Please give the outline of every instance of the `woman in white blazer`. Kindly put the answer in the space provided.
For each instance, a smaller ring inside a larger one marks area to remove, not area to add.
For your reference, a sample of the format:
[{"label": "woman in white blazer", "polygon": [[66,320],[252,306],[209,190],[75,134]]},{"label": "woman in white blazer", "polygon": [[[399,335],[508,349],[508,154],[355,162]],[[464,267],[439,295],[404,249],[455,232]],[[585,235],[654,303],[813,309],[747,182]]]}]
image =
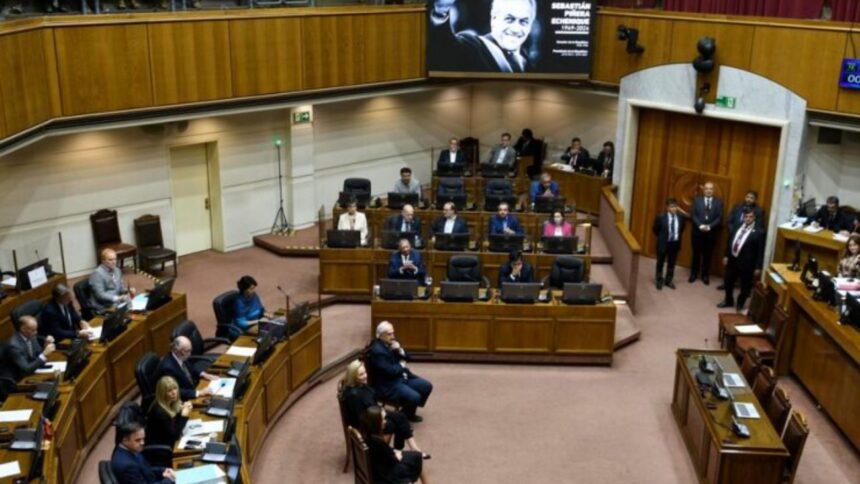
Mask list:
[{"label": "woman in white blazer", "polygon": [[337,230],[355,230],[360,231],[360,235],[361,245],[364,246],[368,245],[368,229],[367,220],[365,214],[357,211],[357,203],[353,200],[349,200],[347,207],[347,212],[340,215],[337,226]]}]

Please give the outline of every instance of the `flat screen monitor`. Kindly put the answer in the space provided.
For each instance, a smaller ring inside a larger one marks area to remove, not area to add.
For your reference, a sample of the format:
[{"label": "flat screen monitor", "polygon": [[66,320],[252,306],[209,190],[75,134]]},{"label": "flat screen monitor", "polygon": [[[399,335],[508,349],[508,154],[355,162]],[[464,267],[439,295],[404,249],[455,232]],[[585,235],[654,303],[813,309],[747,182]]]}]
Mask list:
[{"label": "flat screen monitor", "polygon": [[73,381],[87,366],[91,352],[89,349],[87,340],[81,338],[75,340],[67,354],[67,363],[65,372],[63,377],[65,381]]},{"label": "flat screen monitor", "polygon": [[550,237],[541,237],[542,246],[542,250],[544,253],[555,254],[572,254],[575,252],[578,245],[578,236],[566,237],[557,237],[554,236]]},{"label": "flat screen monitor", "polygon": [[501,300],[506,303],[515,303],[526,304],[535,303],[538,299],[542,285],[541,283],[525,283],[503,282],[501,286]]},{"label": "flat screen monitor", "polygon": [[443,281],[441,284],[440,298],[444,301],[449,302],[472,302],[478,298],[479,294],[479,290],[480,282]]},{"label": "flat screen monitor", "polygon": [[798,216],[808,218],[810,222],[817,213],[817,206],[815,198],[812,198],[802,203],[798,211]]},{"label": "flat screen monitor", "polygon": [[416,298],[419,285],[417,279],[381,279],[379,282],[379,297],[386,300],[411,300]]},{"label": "flat screen monitor", "polygon": [[395,230],[382,230],[381,244],[384,249],[395,250],[399,249],[399,241],[404,238],[409,240],[412,247],[416,247],[416,232],[403,232]]},{"label": "flat screen monitor", "polygon": [[602,291],[602,285],[591,283],[564,283],[563,288],[562,300],[565,304],[574,305],[594,305],[601,299]]},{"label": "flat screen monitor", "polygon": [[442,163],[437,165],[436,176],[464,176],[466,169],[466,164],[460,164]]},{"label": "flat screen monitor", "polygon": [[50,277],[49,264],[49,260],[45,258],[30,264],[19,269],[17,273],[16,290],[22,291],[32,289],[30,278],[30,273],[35,270],[44,267],[46,276]]},{"label": "flat screen monitor", "polygon": [[[596,25],[597,2],[559,2],[548,0],[536,0],[529,2],[494,2],[486,0],[463,0],[451,2],[429,0],[427,11],[427,68],[430,77],[464,77],[534,79],[587,79],[591,72],[593,36]],[[633,42],[628,41],[627,50],[638,47],[635,41],[638,32],[628,32]]]},{"label": "flat screen monitor", "polygon": [[485,211],[494,211],[498,210],[499,205],[505,201],[512,210],[515,206],[518,198],[514,195],[485,195],[484,208]]},{"label": "flat screen monitor", "polygon": [[853,327],[858,330],[860,330],[860,299],[856,296],[849,293],[845,298],[845,309],[841,319],[842,323]]},{"label": "flat screen monitor", "polygon": [[403,205],[409,204],[414,207],[419,204],[419,195],[416,193],[407,193],[389,192],[387,196],[387,206],[391,209],[402,209]]},{"label": "flat screen monitor", "polygon": [[287,316],[287,335],[291,336],[300,330],[305,327],[310,317],[310,307],[308,302],[303,302],[290,309],[290,310]]},{"label": "flat screen monitor", "polygon": [[271,332],[265,331],[260,331],[256,339],[257,349],[253,357],[253,365],[259,365],[265,362],[270,355],[275,344],[275,340]]},{"label": "flat screen monitor", "polygon": [[445,251],[465,251],[468,245],[470,234],[466,233],[453,233],[449,234],[443,233],[437,233],[435,236],[434,249]]},{"label": "flat screen monitor", "polygon": [[232,397],[234,401],[241,401],[248,386],[250,374],[250,369],[252,365],[250,357],[244,363],[239,371],[239,373],[236,377],[236,381],[234,387]]},{"label": "flat screen monitor", "polygon": [[513,168],[509,165],[504,163],[482,163],[480,166],[480,173],[482,177],[487,178],[503,178],[507,176]]},{"label": "flat screen monitor", "polygon": [[107,343],[111,341],[121,334],[126,328],[126,313],[128,309],[128,304],[123,304],[116,307],[116,310],[108,314],[105,318],[102,325],[102,330],[100,338],[100,343]]},{"label": "flat screen monitor", "polygon": [[452,202],[458,211],[465,209],[467,201],[467,194],[447,194],[437,193],[435,204],[437,209],[441,209],[445,203]]},{"label": "flat screen monitor", "polygon": [[520,251],[522,250],[525,240],[525,236],[522,234],[488,234],[489,248],[489,252],[511,252],[515,250]]},{"label": "flat screen monitor", "polygon": [[816,296],[819,300],[826,303],[831,306],[838,306],[838,298],[839,296],[836,290],[835,284],[830,274],[826,271],[820,271],[818,279],[818,288]]},{"label": "flat screen monitor", "polygon": [[533,211],[539,213],[551,213],[555,211],[560,211],[564,212],[566,200],[564,197],[552,197],[540,196],[535,198]]},{"label": "flat screen monitor", "polygon": [[812,280],[818,278],[819,274],[817,259],[812,255],[810,254],[804,266],[803,270],[801,274],[801,281],[809,287],[812,283]]},{"label": "flat screen monitor", "polygon": [[164,280],[159,281],[148,294],[146,309],[146,311],[153,311],[168,303],[172,299],[171,295],[175,281],[175,278],[169,278]]},{"label": "flat screen monitor", "polygon": [[353,249],[360,246],[361,232],[357,230],[327,230],[326,238],[327,246],[330,248],[346,248]]},{"label": "flat screen monitor", "polygon": [[238,440],[234,434],[230,439],[230,445],[229,445],[225,462],[225,470],[230,483],[233,484],[242,484],[240,469],[241,471],[241,452]]},{"label": "flat screen monitor", "polygon": [[344,191],[340,192],[339,191],[338,204],[341,208],[346,209],[350,200],[355,199],[358,208],[363,209],[369,205],[371,196],[369,192],[342,192]]}]

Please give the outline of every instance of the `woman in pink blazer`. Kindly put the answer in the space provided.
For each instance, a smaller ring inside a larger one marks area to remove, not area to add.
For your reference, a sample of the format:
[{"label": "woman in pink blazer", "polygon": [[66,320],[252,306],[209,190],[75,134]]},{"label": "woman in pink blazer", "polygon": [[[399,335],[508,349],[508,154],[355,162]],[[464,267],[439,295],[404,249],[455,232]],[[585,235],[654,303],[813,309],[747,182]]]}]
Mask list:
[{"label": "woman in pink blazer", "polygon": [[564,214],[560,211],[554,211],[551,219],[546,221],[543,226],[543,231],[542,235],[545,237],[553,237],[558,236],[565,237],[569,237],[573,236],[573,225],[564,220]]}]

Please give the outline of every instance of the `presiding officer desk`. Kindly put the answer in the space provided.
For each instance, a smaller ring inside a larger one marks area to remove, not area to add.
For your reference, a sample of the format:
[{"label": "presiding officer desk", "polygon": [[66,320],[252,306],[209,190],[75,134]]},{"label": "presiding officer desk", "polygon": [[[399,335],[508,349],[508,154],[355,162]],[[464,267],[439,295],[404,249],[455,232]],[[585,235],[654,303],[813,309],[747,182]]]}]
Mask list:
[{"label": "presiding officer desk", "polygon": [[811,233],[799,228],[794,229],[779,227],[777,233],[773,262],[789,263],[793,262],[796,244],[800,244],[801,254],[801,268],[810,254],[815,256],[818,261],[820,269],[835,272],[837,266],[845,247],[846,242],[833,239],[834,232],[827,230]]},{"label": "presiding officer desk", "polygon": [[[82,464],[95,443],[94,435],[110,423],[111,409],[123,400],[135,386],[134,368],[137,362],[147,351],[166,352],[170,343],[170,330],[187,317],[187,304],[185,294],[173,293],[171,301],[153,312],[129,314],[131,321],[123,332],[106,345],[93,340],[89,346],[91,353],[87,366],[72,382],[61,382],[57,410],[52,420],[53,438],[44,451],[43,472],[47,483],[74,483]],[[34,428],[43,405],[29,396],[37,382],[53,380],[53,373],[41,373],[28,376],[19,381],[17,391],[4,402],[2,410],[31,408],[35,410],[29,422],[3,423],[0,427],[6,427],[6,432],[0,432],[0,439],[9,439],[15,428]],[[5,449],[0,452],[0,463],[18,460],[23,475],[29,472],[33,453]],[[66,356],[61,351],[69,346],[69,339],[57,343],[58,350],[50,355],[49,361],[64,361]],[[96,317],[89,322],[94,327],[100,326],[104,318]]]},{"label": "presiding officer desk", "polygon": [[612,364],[617,306],[611,301],[590,305],[567,305],[560,301],[561,292],[553,290],[549,301],[530,304],[507,304],[498,300],[498,291],[492,288],[490,300],[467,303],[441,301],[436,287],[430,299],[418,299],[410,301],[372,300],[370,335],[374,338],[376,325],[383,320],[390,321],[396,329],[398,340],[417,359],[568,364]]}]

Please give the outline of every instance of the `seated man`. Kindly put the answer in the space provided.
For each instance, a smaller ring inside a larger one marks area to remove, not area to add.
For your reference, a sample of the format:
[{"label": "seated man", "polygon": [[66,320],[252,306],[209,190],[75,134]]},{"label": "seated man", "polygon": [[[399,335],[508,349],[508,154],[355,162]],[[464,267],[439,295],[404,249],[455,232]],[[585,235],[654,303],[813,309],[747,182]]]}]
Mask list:
[{"label": "seated man", "polygon": [[580,171],[586,169],[591,168],[591,164],[589,152],[583,147],[580,138],[576,137],[571,140],[571,144],[564,152],[561,157],[562,160],[576,171]]},{"label": "seated man", "polygon": [[852,224],[850,218],[844,214],[840,206],[838,197],[834,196],[829,196],[826,201],[826,204],[820,208],[813,220],[813,225],[819,227],[836,232],[849,232],[852,228]]},{"label": "seated man", "polygon": [[501,288],[502,284],[506,282],[525,283],[534,281],[533,269],[531,265],[523,259],[522,253],[518,251],[512,251],[509,258],[509,261],[502,265],[500,269],[498,287]]},{"label": "seated man", "polygon": [[117,260],[116,252],[110,249],[104,249],[101,253],[101,263],[89,277],[89,282],[91,287],[92,295],[91,305],[95,311],[102,312],[119,303],[130,301],[134,296],[134,288],[129,288],[123,280],[122,271],[116,266]]},{"label": "seated man", "polygon": [[428,381],[415,375],[407,366],[409,355],[396,340],[393,325],[387,321],[383,321],[376,327],[376,338],[371,344],[369,352],[370,364],[368,369],[372,374],[371,380],[374,389],[382,399],[392,401],[402,405],[403,411],[411,422],[422,422],[422,418],[416,414],[417,407],[423,407],[432,391],[432,384]]},{"label": "seated man", "polygon": [[533,204],[536,198],[541,197],[548,197],[557,198],[559,195],[559,187],[557,182],[553,181],[549,173],[545,172],[541,174],[540,181],[532,182],[530,192],[530,200]]},{"label": "seated man", "polygon": [[400,171],[400,180],[396,182],[392,191],[396,193],[408,194],[409,193],[414,193],[418,195],[418,199],[421,200],[422,190],[420,181],[412,177],[412,170],[408,167],[403,167]]},{"label": "seated man", "polygon": [[451,202],[448,202],[443,205],[443,216],[437,219],[431,227],[431,236],[434,236],[438,233],[444,233],[448,234],[453,233],[468,233],[469,230],[467,222],[457,216],[457,210],[455,205]]},{"label": "seated man", "polygon": [[112,471],[119,483],[148,484],[167,484],[175,481],[174,469],[153,467],[148,463],[142,454],[145,444],[145,430],[139,422],[132,421],[118,426],[116,430],[118,443],[113,452],[110,463]]},{"label": "seated man", "polygon": [[516,217],[510,213],[508,202],[503,202],[499,204],[497,214],[491,217],[488,223],[488,233],[492,235],[505,234],[523,234],[523,229]]},{"label": "seated man", "polygon": [[38,329],[38,321],[33,316],[25,315],[20,318],[20,326],[17,332],[8,341],[6,360],[3,365],[0,365],[2,375],[17,381],[33,373],[45,365],[48,356],[55,351],[54,337],[49,336],[45,339],[46,344],[43,350],[37,339]]},{"label": "seated man", "polygon": [[368,226],[367,219],[365,214],[357,211],[357,201],[354,199],[350,199],[347,203],[347,212],[340,214],[337,225],[337,230],[341,230],[360,231],[360,242],[362,246],[368,245]]},{"label": "seated man", "polygon": [[399,250],[392,252],[389,262],[388,271],[388,278],[393,279],[414,279],[418,280],[420,284],[424,284],[426,272],[420,252],[412,250],[410,241],[404,238],[399,241]]},{"label": "seated man", "polygon": [[57,284],[52,290],[52,300],[43,307],[40,317],[39,334],[53,336],[55,340],[74,339],[78,337],[88,337],[91,333],[90,325],[82,319],[72,302],[72,293],[65,284]]},{"label": "seated man", "polygon": [[449,148],[441,151],[437,163],[437,170],[441,171],[448,167],[460,171],[465,170],[466,161],[465,154],[459,148],[459,142],[457,138],[451,138],[449,141]]},{"label": "seated man", "polygon": [[516,152],[513,147],[510,146],[511,135],[506,132],[501,135],[500,143],[494,146],[491,150],[490,156],[486,163],[490,165],[506,165],[510,168],[513,168],[516,160]]},{"label": "seated man", "polygon": [[215,375],[209,374],[202,371],[196,371],[187,364],[187,361],[192,352],[192,347],[191,342],[186,336],[177,336],[171,344],[170,352],[163,357],[159,366],[157,378],[167,375],[173,377],[177,382],[179,386],[180,396],[182,401],[191,400],[203,396],[208,395],[212,393],[209,388],[199,391],[196,389],[199,379],[204,379],[208,381],[212,381],[219,378]]},{"label": "seated man", "polygon": [[400,215],[392,215],[386,219],[385,229],[390,231],[407,232],[414,232],[417,234],[421,234],[421,222],[420,218],[414,216],[414,207],[410,204],[406,204],[402,207]]}]

